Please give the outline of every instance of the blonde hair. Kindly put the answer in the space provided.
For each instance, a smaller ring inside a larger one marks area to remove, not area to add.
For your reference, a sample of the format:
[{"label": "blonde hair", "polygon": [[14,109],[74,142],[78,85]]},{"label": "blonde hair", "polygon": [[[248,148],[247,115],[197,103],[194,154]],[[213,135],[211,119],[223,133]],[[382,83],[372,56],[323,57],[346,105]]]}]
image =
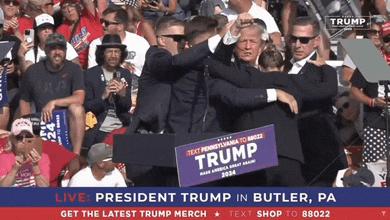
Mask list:
[{"label": "blonde hair", "polygon": [[261,68],[262,68],[265,70],[269,68],[277,68],[279,69],[283,67],[284,60],[282,55],[278,50],[274,44],[267,44],[265,48],[259,57],[258,62]]}]

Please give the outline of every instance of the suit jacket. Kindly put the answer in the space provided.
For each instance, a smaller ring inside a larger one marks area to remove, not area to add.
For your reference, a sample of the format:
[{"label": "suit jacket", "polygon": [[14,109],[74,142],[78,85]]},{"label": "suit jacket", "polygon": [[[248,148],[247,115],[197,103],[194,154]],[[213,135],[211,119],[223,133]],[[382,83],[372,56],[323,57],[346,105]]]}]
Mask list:
[{"label": "suit jacket", "polygon": [[[320,67],[310,63],[306,63],[297,75],[293,74],[291,75],[292,79],[297,86],[301,93],[303,102],[300,117],[304,117],[312,115],[318,113],[323,113],[332,114],[332,98],[338,93],[337,72],[333,68],[327,65]],[[314,61],[317,57],[316,53],[310,59]]]},{"label": "suit jacket", "polygon": [[[278,155],[294,159],[303,163],[304,159],[298,132],[297,116],[292,113],[288,105],[284,103],[276,102],[267,103],[266,88],[279,88],[293,95],[297,100],[300,106],[299,92],[295,85],[287,74],[283,73],[264,73],[250,66],[232,64],[230,67],[216,61],[209,61],[211,75],[225,76],[226,80],[241,87],[256,89],[261,97],[263,101],[251,106],[241,104],[241,108],[237,106],[239,111],[238,115],[232,125],[233,131],[237,132],[264,126],[274,124],[276,143]],[[241,98],[247,98],[245,94],[241,93]]]},{"label": "suit jacket", "polygon": [[[228,124],[224,124],[226,118],[230,118],[234,117],[228,109],[232,106],[237,107],[253,106],[267,102],[267,97],[265,89],[247,89],[239,88],[227,82],[220,80],[210,79],[207,76],[208,69],[207,58],[205,63],[201,63],[187,70],[185,74],[173,80],[168,118],[168,132],[175,133],[192,133],[229,131]],[[221,110],[217,116],[216,112],[216,108]],[[218,121],[220,123],[214,123]]]},{"label": "suit jacket", "polygon": [[[332,105],[332,97],[337,94],[337,72],[331,67],[326,65],[322,67],[318,67],[307,62],[297,75],[289,75],[281,74],[276,77],[283,77],[290,78],[299,93],[302,100],[302,106],[300,110],[298,123],[299,137],[301,142],[302,148],[298,154],[293,152],[289,157],[297,160],[303,150],[306,167],[304,174],[308,182],[310,182],[325,169],[325,171],[318,180],[332,181],[338,170],[344,168],[346,164],[345,157],[339,157],[343,152],[342,143],[337,130],[333,122]],[[220,71],[213,75],[217,77],[222,77],[243,86],[253,85],[264,80],[264,76],[257,74],[235,75]],[[228,65],[230,65],[247,72],[250,68],[237,61],[231,64],[230,59],[235,44],[219,48],[223,49],[215,52],[220,54],[219,60]],[[278,134],[286,134],[280,130],[287,127],[274,126],[278,145]],[[281,154],[279,148],[282,147],[284,152],[288,152],[290,145],[285,141],[286,145],[278,146],[278,153]],[[253,115],[249,114],[246,121],[250,123],[254,121]],[[260,120],[262,114],[256,114]],[[270,114],[278,112],[274,109]],[[332,167],[325,168],[331,163]],[[310,58],[315,61],[316,56]],[[277,80],[277,84],[284,81]],[[298,149],[297,144],[293,148]],[[242,129],[247,127],[240,126]],[[293,125],[291,128],[296,129]]]},{"label": "suit jacket", "polygon": [[[326,65],[322,67],[318,67],[310,63],[306,63],[297,75],[293,76],[293,80],[303,95],[303,101],[302,108],[298,122],[299,132],[305,159],[305,165],[303,171],[307,181],[311,183],[313,179],[318,176],[317,180],[310,184],[315,185],[328,185],[332,183],[339,170],[346,167],[346,161],[345,156],[339,156],[345,154],[340,136],[335,124],[335,118],[332,109],[332,97],[337,94],[337,72],[331,67]],[[316,60],[316,54],[309,59]]]},{"label": "suit jacket", "polygon": [[195,46],[188,50],[173,56],[167,50],[155,47],[150,47],[146,54],[146,61],[139,80],[139,86],[137,102],[137,106],[135,112],[134,122],[130,125],[129,132],[135,132],[139,126],[141,124],[154,133],[160,132],[166,128],[167,118],[173,82],[181,77],[190,69],[201,63],[204,58],[211,54],[207,42]]},{"label": "suit jacket", "polygon": [[168,116],[168,132],[173,133],[198,133],[202,132],[203,117],[206,105],[206,93],[204,77],[202,65],[201,66],[185,71],[187,72],[181,77],[173,82],[171,94],[170,104]]},{"label": "suit jacket", "polygon": [[[86,90],[86,95],[85,108],[86,112],[91,111],[96,115],[98,122],[98,126],[100,127],[107,115],[109,110],[110,104],[108,99],[102,100],[102,96],[106,87],[106,82],[102,80],[103,71],[101,66],[96,66],[88,69],[84,72],[84,79]],[[116,69],[121,72],[121,79],[125,79],[128,85],[126,89],[126,96],[122,98],[118,95],[114,96],[115,109],[117,116],[121,121],[124,126],[126,126],[129,124],[131,115],[129,111],[132,105],[131,96],[131,81],[132,83],[131,73],[127,70],[120,67]]]}]

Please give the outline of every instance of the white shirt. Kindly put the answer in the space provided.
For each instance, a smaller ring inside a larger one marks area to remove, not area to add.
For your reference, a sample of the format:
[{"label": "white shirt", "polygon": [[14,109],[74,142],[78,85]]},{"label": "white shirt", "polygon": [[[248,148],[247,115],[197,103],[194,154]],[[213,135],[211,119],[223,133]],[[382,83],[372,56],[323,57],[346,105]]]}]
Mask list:
[{"label": "white shirt", "polygon": [[[135,75],[140,76],[142,71],[143,66],[145,62],[145,57],[146,53],[150,46],[146,39],[142,37],[132,33],[126,31],[126,35],[122,43],[127,46],[126,48],[128,52],[128,55],[124,62],[128,62],[135,65]],[[102,38],[98,38],[93,40],[89,46],[88,63],[88,69],[97,65],[96,60],[95,51],[96,53],[97,45],[102,45]]]},{"label": "white shirt", "polygon": [[265,23],[267,27],[267,32],[270,33],[280,33],[280,31],[272,15],[265,9],[252,2],[252,6],[248,12],[253,18],[257,18],[263,20]]},{"label": "white shirt", "polygon": [[[46,52],[39,47],[38,46],[37,54],[37,58],[36,62],[35,62],[35,58],[34,51],[35,50],[31,49],[26,53],[25,58],[26,61],[30,61],[33,63],[35,63],[40,61],[46,58]],[[71,61],[77,57],[78,57],[78,55],[72,45],[67,42],[66,59],[67,60]]]},{"label": "white shirt", "polygon": [[[252,2],[252,5],[248,12],[253,18],[257,18],[263,20],[268,28],[266,30],[268,34],[273,33],[280,33],[280,31],[272,15],[265,9]],[[238,13],[231,9],[225,9],[220,13],[228,17],[229,22],[237,19],[238,17]]]},{"label": "white shirt", "polygon": [[291,63],[293,63],[293,67],[292,68],[288,73],[289,74],[298,74],[299,72],[302,68],[307,62],[316,52],[317,51],[313,51],[310,55],[303,59],[299,61],[295,61],[295,59],[293,58],[291,59]]},{"label": "white shirt", "polygon": [[119,170],[116,168],[112,171],[106,174],[104,178],[100,181],[96,180],[92,173],[91,167],[87,166],[75,174],[71,179],[68,186],[71,187],[127,187],[127,186],[123,177]]}]

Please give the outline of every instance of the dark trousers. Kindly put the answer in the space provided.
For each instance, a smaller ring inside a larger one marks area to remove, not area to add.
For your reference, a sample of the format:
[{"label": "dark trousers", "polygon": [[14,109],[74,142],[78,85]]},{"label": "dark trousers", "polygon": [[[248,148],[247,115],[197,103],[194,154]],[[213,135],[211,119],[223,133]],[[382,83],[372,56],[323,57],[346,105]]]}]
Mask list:
[{"label": "dark trousers", "polygon": [[331,116],[324,114],[321,114],[311,117],[304,118],[299,120],[299,131],[302,148],[304,155],[305,163],[302,169],[305,180],[309,186],[324,186],[331,187],[333,182],[335,179],[338,171],[347,167],[346,158],[343,145],[337,129],[334,124]]}]

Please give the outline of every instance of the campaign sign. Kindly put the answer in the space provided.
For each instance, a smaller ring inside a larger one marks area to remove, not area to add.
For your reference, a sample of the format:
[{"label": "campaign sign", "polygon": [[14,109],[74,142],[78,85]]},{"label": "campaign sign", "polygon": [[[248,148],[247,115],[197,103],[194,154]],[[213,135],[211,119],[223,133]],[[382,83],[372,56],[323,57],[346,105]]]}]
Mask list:
[{"label": "campaign sign", "polygon": [[[65,110],[54,110],[53,113],[53,117],[51,121],[45,122],[41,121],[41,126],[40,135],[43,140],[57,142],[61,145],[62,145],[67,149],[71,151],[72,151],[72,147],[69,139],[68,128],[68,122],[67,111]],[[37,117],[41,117],[41,113],[37,113]]]},{"label": "campaign sign", "polygon": [[186,187],[208,182],[228,177],[242,174],[258,170],[269,167],[278,165],[274,129],[273,125],[267,126],[246,131],[227,135],[181,146],[175,148],[176,157],[179,180],[180,187]]},{"label": "campaign sign", "polygon": [[357,0],[304,0],[306,8],[308,8],[308,12],[312,14],[312,16],[316,18],[320,24],[322,31],[326,34],[329,39],[335,40],[340,39],[345,31],[349,31],[353,28],[367,30],[369,22],[369,17],[361,16],[360,7],[360,2]]},{"label": "campaign sign", "polygon": [[0,83],[0,107],[4,106],[7,102],[8,104],[7,87],[7,72],[7,68],[4,68],[4,69],[1,74]]}]

